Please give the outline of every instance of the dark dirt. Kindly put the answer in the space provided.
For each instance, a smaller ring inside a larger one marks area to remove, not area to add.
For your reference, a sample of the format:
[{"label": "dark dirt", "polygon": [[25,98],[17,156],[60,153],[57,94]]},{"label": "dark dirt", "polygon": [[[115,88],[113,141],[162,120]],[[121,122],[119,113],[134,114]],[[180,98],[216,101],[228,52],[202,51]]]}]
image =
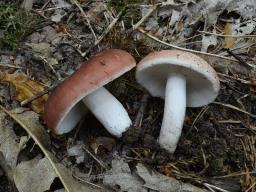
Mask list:
[{"label": "dark dirt", "polygon": [[0,192],[13,192],[14,191],[10,185],[10,184],[7,177],[5,176],[0,176]]}]

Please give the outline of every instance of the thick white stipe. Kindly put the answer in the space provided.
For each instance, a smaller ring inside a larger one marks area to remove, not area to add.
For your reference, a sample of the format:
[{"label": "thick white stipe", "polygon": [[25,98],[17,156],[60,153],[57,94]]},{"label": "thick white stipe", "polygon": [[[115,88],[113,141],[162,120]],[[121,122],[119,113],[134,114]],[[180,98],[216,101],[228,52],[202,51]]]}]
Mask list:
[{"label": "thick white stipe", "polygon": [[121,137],[123,132],[124,132],[129,128],[132,123],[129,117],[127,112],[124,108],[122,104],[108,91],[103,87],[102,87],[91,93],[82,99],[82,100],[87,107],[102,124],[109,132],[117,137]]},{"label": "thick white stipe", "polygon": [[182,131],[183,123],[185,115],[186,107],[186,80],[184,76],[177,74],[171,74],[168,79],[166,84],[165,97],[165,102],[163,119],[159,138],[159,142],[160,146],[164,148],[170,152],[170,153],[174,153]]}]

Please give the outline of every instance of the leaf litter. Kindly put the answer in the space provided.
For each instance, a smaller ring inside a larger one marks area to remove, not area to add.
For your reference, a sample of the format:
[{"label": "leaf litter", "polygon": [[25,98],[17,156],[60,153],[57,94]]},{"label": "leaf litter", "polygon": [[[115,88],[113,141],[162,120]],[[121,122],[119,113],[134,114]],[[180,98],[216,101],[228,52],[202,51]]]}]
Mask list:
[{"label": "leaf litter", "polygon": [[52,167],[48,159],[45,157],[43,158],[37,157],[29,161],[24,161],[18,164],[14,171],[14,175],[13,178],[17,188],[19,191],[30,192],[40,192],[49,190],[51,185],[56,177],[57,177],[56,173],[52,170]]},{"label": "leaf litter", "polygon": [[1,110],[0,113],[0,153],[1,159],[0,163],[1,167],[6,169],[9,178],[12,178],[13,174],[13,170],[14,170],[17,164],[17,161],[19,153],[23,148],[24,146],[21,145],[18,140],[19,140],[15,133],[13,129],[13,122],[8,119],[6,114]]},{"label": "leaf litter", "polygon": [[[70,170],[60,163],[58,163],[56,159],[49,150],[49,136],[42,125],[38,122],[38,115],[32,111],[29,111],[23,108],[18,108],[11,111],[6,110],[5,108],[1,106],[1,109],[6,113],[25,130],[40,148],[45,156],[45,160],[42,160],[42,166],[48,167],[44,164],[47,163],[52,166],[51,172],[51,176],[56,175],[58,176],[67,192],[80,192],[92,191],[90,190],[98,191],[102,191],[99,189],[95,189],[88,185],[80,183],[74,179]],[[31,182],[30,180],[27,180],[27,184]],[[38,189],[38,191],[45,191],[42,189]],[[31,171],[28,171],[28,174],[31,174]],[[27,164],[22,165],[27,167]],[[24,182],[19,181],[19,183],[23,183]],[[21,185],[20,188],[24,189]],[[17,179],[21,177],[15,177]],[[32,177],[34,175],[29,175]],[[41,186],[44,188],[45,186]],[[49,169],[46,170],[50,171]],[[21,169],[25,167],[20,168]]]},{"label": "leaf litter", "polygon": [[[10,83],[14,85],[16,90],[15,99],[21,102],[27,99],[29,99],[38,93],[44,91],[44,87],[39,83],[29,78],[25,75],[21,73],[17,73],[11,74],[7,72],[8,73],[4,73],[3,76],[2,81],[5,81]],[[32,101],[30,105],[31,109],[35,111],[37,113],[43,113],[45,102],[46,102],[48,98],[48,94],[46,94],[41,97]]]},{"label": "leaf litter", "polygon": [[115,157],[112,161],[112,169],[106,172],[103,179],[103,183],[110,186],[114,189],[118,188],[122,191],[135,192],[146,192],[150,190],[162,192],[178,192],[176,191],[185,192],[204,192],[207,190],[203,190],[193,185],[184,183],[175,179],[151,170],[145,167],[142,163],[138,163],[135,168],[136,170],[132,173],[128,164],[123,158],[119,157]]}]

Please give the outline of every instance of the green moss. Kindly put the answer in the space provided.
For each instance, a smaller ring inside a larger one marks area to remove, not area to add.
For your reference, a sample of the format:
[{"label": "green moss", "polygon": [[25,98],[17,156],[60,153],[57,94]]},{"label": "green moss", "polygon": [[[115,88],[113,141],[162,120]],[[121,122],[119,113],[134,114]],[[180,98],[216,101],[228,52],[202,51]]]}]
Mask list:
[{"label": "green moss", "polygon": [[32,27],[40,21],[40,18],[31,13],[24,10],[14,5],[0,4],[0,48],[8,48],[13,49],[17,48],[18,45],[20,40],[27,34],[31,31]]},{"label": "green moss", "polygon": [[125,6],[136,4],[141,3],[141,0],[108,0],[107,3],[107,7],[111,7],[115,8],[119,13]]},{"label": "green moss", "polygon": [[107,2],[107,6],[108,8],[112,8],[118,12],[118,13],[124,9],[125,8],[122,18],[122,19],[124,22],[125,27],[130,28],[133,21],[133,23],[135,23],[139,21],[141,16],[140,11],[140,10],[139,6],[133,6],[142,2],[141,0],[108,0]]}]

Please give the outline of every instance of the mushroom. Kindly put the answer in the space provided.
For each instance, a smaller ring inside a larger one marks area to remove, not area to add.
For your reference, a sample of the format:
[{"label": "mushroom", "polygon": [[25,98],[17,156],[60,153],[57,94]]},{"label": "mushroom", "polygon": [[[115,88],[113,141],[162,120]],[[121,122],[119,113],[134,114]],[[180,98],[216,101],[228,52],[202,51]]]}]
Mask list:
[{"label": "mushroom", "polygon": [[117,137],[121,137],[122,133],[126,131],[131,126],[131,121],[126,111],[121,103],[106,89],[103,86],[135,67],[136,63],[133,57],[128,53],[122,50],[114,49],[110,49],[97,54],[84,64],[73,74],[58,86],[51,94],[45,106],[44,119],[49,129],[50,129],[57,134],[63,134],[72,130],[80,120],[85,113],[87,107],[109,132]]},{"label": "mushroom", "polygon": [[165,99],[164,112],[160,134],[158,139],[159,145],[171,153],[174,153],[181,134],[185,114],[186,106],[191,107],[200,107],[213,101],[217,97],[220,86],[219,80],[216,72],[205,60],[191,53],[174,50],[163,50],[158,52],[152,52],[140,61],[137,66],[136,73],[136,78],[139,83],[150,92],[151,96],[159,97]]}]

